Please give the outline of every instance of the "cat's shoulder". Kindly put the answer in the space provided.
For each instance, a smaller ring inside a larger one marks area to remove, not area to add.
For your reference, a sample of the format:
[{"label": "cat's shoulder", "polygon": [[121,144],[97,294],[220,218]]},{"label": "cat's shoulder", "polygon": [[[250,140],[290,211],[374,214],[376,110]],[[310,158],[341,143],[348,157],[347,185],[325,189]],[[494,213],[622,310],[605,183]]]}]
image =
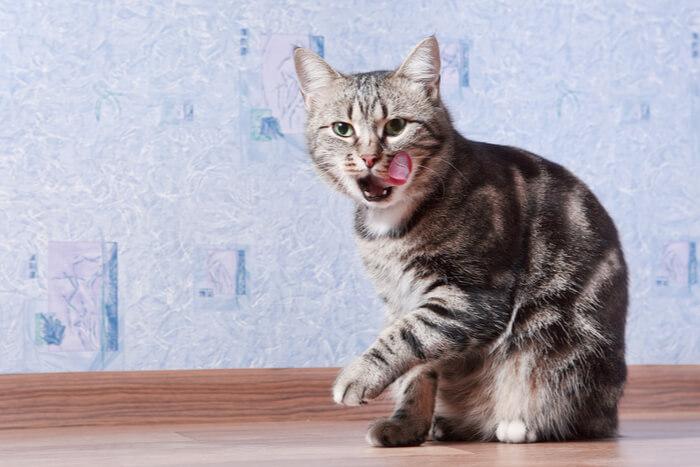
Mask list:
[{"label": "cat's shoulder", "polygon": [[529,151],[518,147],[471,140],[461,137],[457,147],[457,152],[461,153],[486,168],[510,172],[516,169],[525,180],[540,178],[543,174],[547,174],[549,178],[561,179],[578,184],[578,178],[565,167],[553,161]]}]

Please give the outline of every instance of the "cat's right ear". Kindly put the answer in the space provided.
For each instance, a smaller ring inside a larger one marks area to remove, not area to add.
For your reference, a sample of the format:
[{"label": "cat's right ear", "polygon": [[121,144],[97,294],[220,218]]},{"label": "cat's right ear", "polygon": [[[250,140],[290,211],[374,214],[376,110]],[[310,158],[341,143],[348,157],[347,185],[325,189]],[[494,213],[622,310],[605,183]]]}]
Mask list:
[{"label": "cat's right ear", "polygon": [[299,47],[294,50],[294,62],[300,88],[307,110],[313,105],[313,102],[321,92],[329,87],[335,79],[342,76],[330,67],[323,59],[313,52],[307,49]]}]

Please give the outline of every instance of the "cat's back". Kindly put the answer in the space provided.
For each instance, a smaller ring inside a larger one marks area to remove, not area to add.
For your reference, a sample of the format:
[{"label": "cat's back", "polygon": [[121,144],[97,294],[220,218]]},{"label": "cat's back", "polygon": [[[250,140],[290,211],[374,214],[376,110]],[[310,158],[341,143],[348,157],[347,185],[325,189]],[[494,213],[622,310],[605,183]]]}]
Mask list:
[{"label": "cat's back", "polygon": [[564,166],[528,151],[515,147],[468,140],[458,135],[455,153],[455,166],[460,167],[460,172],[470,174],[462,179],[462,187],[455,191],[455,197],[469,198],[474,191],[480,189],[497,193],[503,201],[501,207],[506,209],[510,206],[512,224],[517,224],[521,234],[533,234],[533,230],[548,231],[547,240],[553,247],[568,248],[582,242],[590,247],[599,247],[603,249],[610,247],[620,248],[618,234],[613,221],[602,204],[588,186]]}]

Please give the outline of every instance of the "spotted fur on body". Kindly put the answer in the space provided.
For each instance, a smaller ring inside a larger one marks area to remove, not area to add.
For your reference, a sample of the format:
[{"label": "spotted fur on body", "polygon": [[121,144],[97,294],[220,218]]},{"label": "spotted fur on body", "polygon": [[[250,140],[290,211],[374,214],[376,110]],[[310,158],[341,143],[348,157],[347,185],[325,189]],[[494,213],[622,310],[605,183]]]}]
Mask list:
[{"label": "spotted fur on body", "polygon": [[[307,110],[306,137],[313,167],[324,182],[356,201],[355,232],[362,258],[379,295],[386,304],[389,324],[365,352],[341,371],[332,389],[335,402],[355,407],[376,397],[394,382],[397,403],[394,414],[371,425],[366,438],[375,446],[406,446],[422,444],[429,436],[436,440],[497,440],[510,443],[614,437],[617,430],[617,407],[626,377],[624,332],[627,306],[627,269],[614,223],[594,195],[579,179],[557,164],[520,149],[467,140],[455,131],[439,95],[440,58],[437,40],[431,37],[419,43],[396,71],[343,75],[312,52],[302,48],[295,50],[295,65]],[[387,183],[390,160],[401,151],[409,154],[414,166],[405,184]]]}]

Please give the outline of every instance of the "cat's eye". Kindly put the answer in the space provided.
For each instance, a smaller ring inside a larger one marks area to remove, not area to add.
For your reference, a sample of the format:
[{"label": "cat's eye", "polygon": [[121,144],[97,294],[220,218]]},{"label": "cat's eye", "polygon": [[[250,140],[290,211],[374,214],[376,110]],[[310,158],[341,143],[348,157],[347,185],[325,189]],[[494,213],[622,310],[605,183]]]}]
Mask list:
[{"label": "cat's eye", "polygon": [[338,135],[342,137],[351,137],[354,133],[354,129],[350,124],[342,122],[337,122],[332,125],[333,131]]},{"label": "cat's eye", "polygon": [[406,125],[405,119],[400,118],[396,118],[389,121],[385,126],[385,130],[388,135],[392,136],[396,136],[400,134],[404,129]]}]

